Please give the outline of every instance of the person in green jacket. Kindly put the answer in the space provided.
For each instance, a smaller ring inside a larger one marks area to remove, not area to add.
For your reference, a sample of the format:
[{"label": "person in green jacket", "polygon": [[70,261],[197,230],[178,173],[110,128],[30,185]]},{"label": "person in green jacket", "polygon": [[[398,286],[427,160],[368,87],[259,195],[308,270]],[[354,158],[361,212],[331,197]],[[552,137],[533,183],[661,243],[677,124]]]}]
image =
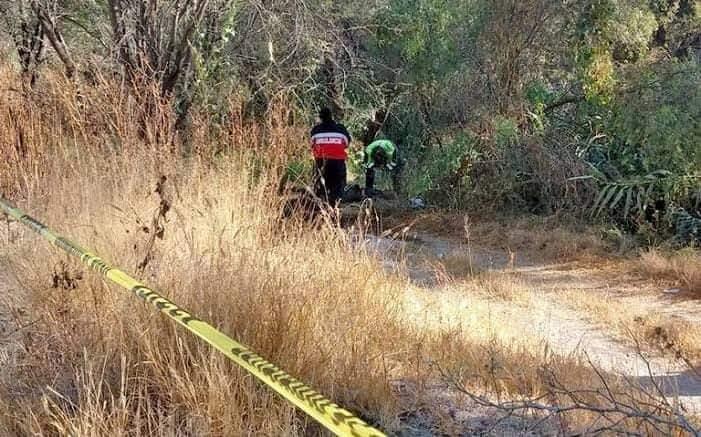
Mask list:
[{"label": "person in green jacket", "polygon": [[399,157],[397,146],[392,141],[384,139],[374,141],[367,146],[364,151],[364,165],[366,169],[365,186],[365,195],[371,196],[379,193],[374,189],[375,175],[375,171],[378,169],[389,171],[391,174],[393,189],[398,194],[400,187],[400,174],[402,167],[402,163]]}]

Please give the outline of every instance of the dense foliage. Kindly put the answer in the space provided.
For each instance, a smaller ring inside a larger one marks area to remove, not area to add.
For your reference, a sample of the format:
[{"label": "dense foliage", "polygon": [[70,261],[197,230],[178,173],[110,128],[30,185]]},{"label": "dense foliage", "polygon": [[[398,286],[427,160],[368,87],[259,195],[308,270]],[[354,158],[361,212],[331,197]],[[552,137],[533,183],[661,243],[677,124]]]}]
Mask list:
[{"label": "dense foliage", "polygon": [[606,218],[631,231],[650,228],[655,233],[673,232],[678,214],[698,219],[701,205],[701,3],[696,0],[380,0],[373,2],[312,0],[256,1],[212,0],[148,1],[122,0],[1,0],[0,9],[5,54],[23,71],[27,94],[42,89],[41,74],[49,64],[61,66],[67,76],[86,87],[99,74],[130,82],[156,83],[164,98],[172,99],[181,143],[187,144],[189,120],[194,114],[210,118],[213,130],[229,122],[232,99],[243,99],[248,117],[256,117],[280,100],[293,103],[297,115],[289,123],[310,124],[315,110],[326,104],[336,111],[360,141],[367,140],[367,126],[378,110],[386,115],[378,134],[399,141],[407,163],[405,194],[423,196],[437,204],[457,208],[481,206],[546,213],[566,209]]}]

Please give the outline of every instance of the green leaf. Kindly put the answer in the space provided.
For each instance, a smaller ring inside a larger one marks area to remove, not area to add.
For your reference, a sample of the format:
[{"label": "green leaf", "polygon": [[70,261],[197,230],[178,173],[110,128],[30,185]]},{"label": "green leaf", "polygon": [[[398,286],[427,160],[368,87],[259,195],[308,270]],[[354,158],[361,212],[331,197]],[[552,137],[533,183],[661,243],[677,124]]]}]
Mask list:
[{"label": "green leaf", "polygon": [[645,193],[645,200],[644,198],[645,203],[643,207],[643,209],[646,207],[651,198],[651,193],[655,186],[654,183],[650,183]]},{"label": "green leaf", "polygon": [[633,195],[634,187],[630,186],[632,187],[628,187],[627,192],[626,200],[623,214],[624,220],[628,215],[630,211],[630,207],[632,206]]},{"label": "green leaf", "polygon": [[600,206],[607,192],[611,187],[611,185],[606,185],[600,192],[592,206],[592,214],[594,215],[599,208],[600,210]]},{"label": "green leaf", "polygon": [[587,163],[594,178],[602,182],[607,180],[607,178],[594,164],[587,162],[589,163]]},{"label": "green leaf", "polygon": [[616,192],[616,188],[619,187],[615,184],[612,184],[608,190],[606,196],[599,206],[598,210],[596,214],[600,214],[601,212],[606,206],[615,194]]},{"label": "green leaf", "polygon": [[593,175],[583,175],[581,176],[571,177],[567,179],[567,181],[571,181],[586,180],[596,179],[597,178]]},{"label": "green leaf", "polygon": [[626,191],[626,188],[630,188],[628,187],[623,187],[618,193],[614,199],[611,203],[609,207],[609,209],[613,210],[618,203],[619,203]]}]

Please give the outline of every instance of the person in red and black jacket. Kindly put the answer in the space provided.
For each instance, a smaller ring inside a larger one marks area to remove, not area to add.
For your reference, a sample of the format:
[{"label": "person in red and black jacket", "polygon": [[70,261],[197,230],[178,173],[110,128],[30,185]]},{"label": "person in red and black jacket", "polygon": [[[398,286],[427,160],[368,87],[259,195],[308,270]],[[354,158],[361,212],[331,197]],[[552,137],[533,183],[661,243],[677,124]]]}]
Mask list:
[{"label": "person in red and black jacket", "polygon": [[341,200],[346,184],[346,160],[348,155],[347,150],[351,141],[351,137],[344,125],[334,121],[330,108],[323,108],[319,113],[320,123],[311,130],[311,146],[316,165],[315,189],[318,196],[334,205]]}]

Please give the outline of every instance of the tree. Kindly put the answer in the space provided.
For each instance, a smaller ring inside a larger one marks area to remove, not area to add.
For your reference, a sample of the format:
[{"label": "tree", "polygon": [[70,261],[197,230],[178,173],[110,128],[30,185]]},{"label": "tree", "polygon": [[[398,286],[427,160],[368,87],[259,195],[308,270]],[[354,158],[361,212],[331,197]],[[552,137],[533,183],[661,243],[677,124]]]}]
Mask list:
[{"label": "tree", "polygon": [[50,43],[66,66],[66,74],[71,77],[75,71],[75,67],[68,53],[59,28],[56,23],[58,5],[56,1],[44,2],[21,0],[13,1],[5,0],[0,3],[0,12],[4,31],[10,35],[16,50],[23,78],[23,83],[31,88],[35,85],[38,76],[37,69],[44,59],[45,41],[47,37]]},{"label": "tree", "polygon": [[178,81],[192,65],[192,54],[191,47],[195,38],[199,37],[199,27],[210,3],[210,0],[170,0],[166,1],[148,0],[107,0],[113,41],[118,60],[125,69],[132,81],[141,75],[158,82],[162,96],[171,95]]},{"label": "tree", "polygon": [[66,76],[70,78],[76,73],[76,66],[64,40],[59,23],[61,14],[59,0],[30,0],[31,8],[40,24],[44,34],[49,41],[52,47],[64,65]]},{"label": "tree", "polygon": [[23,84],[33,88],[37,78],[37,69],[43,60],[44,48],[44,36],[43,29],[39,21],[29,7],[22,1],[12,1],[6,0],[0,3],[0,14],[3,30],[10,35],[17,53],[23,79]]}]

